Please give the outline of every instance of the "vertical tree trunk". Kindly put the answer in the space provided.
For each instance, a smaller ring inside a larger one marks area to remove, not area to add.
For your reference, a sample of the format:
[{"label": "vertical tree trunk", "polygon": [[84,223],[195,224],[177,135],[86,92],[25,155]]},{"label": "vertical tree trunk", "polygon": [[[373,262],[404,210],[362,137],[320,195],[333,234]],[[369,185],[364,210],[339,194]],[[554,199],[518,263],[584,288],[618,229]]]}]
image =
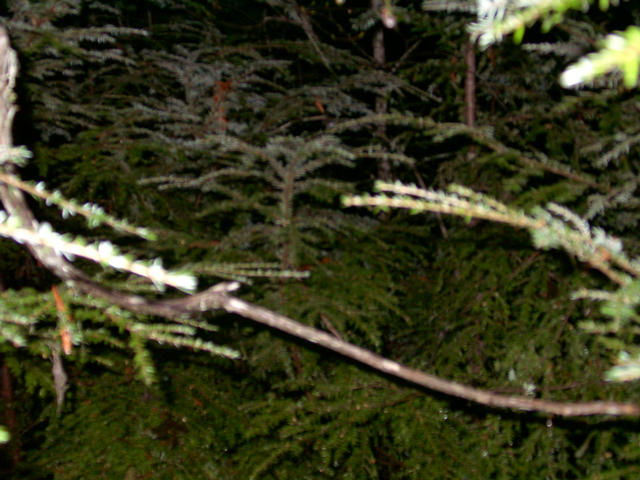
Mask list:
[{"label": "vertical tree trunk", "polygon": [[3,422],[11,434],[11,441],[5,448],[9,448],[9,453],[10,463],[7,467],[11,470],[15,468],[19,461],[20,453],[17,438],[17,417],[15,409],[14,398],[11,374],[7,365],[3,363],[0,367],[0,396],[2,403],[4,414]]},{"label": "vertical tree trunk", "polygon": [[[18,65],[17,56],[14,50],[10,47],[8,34],[5,28],[0,26],[0,164],[2,164],[2,170],[11,172],[13,168],[10,150],[13,145],[12,125],[16,110],[13,100],[15,79],[17,75]],[[4,409],[4,421],[12,437],[11,442],[8,447],[10,449],[11,469],[19,462],[19,450],[17,440],[17,423],[11,377],[9,368],[0,357],[0,396]],[[9,213],[13,213],[5,203],[5,210]],[[2,185],[0,188],[8,190],[7,185]],[[25,217],[28,224],[33,218]],[[17,197],[21,195],[20,193],[12,193]]]},{"label": "vertical tree trunk", "polygon": [[[386,52],[384,38],[384,28],[380,23],[374,32],[372,48],[373,52],[373,57],[376,67],[381,68],[386,62]],[[382,158],[378,164],[378,179],[386,181],[391,180],[391,166],[388,158]],[[388,109],[388,103],[386,98],[382,95],[378,95],[375,100],[375,114],[382,114],[387,113]],[[380,15],[383,8],[383,0],[372,0],[371,7],[376,15]],[[376,135],[380,140],[384,139],[386,131],[384,125],[380,125],[376,131]]]}]

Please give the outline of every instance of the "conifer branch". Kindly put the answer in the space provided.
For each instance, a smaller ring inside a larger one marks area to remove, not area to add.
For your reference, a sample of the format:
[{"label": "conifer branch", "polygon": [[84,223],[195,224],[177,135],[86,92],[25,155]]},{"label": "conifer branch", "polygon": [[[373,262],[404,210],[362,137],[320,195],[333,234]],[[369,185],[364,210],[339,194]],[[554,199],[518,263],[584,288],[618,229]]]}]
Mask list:
[{"label": "conifer branch", "polygon": [[502,41],[504,36],[513,33],[517,44],[522,39],[525,29],[539,20],[543,22],[542,27],[543,31],[547,31],[562,20],[567,10],[576,9],[586,10],[592,1],[586,0],[546,0],[531,2],[519,2],[507,0],[491,1],[478,2],[478,21],[468,26],[473,38],[477,39],[481,49]]},{"label": "conifer branch", "polygon": [[517,228],[525,228],[531,232],[535,246],[542,249],[561,248],[601,272],[618,285],[627,285],[630,280],[629,273],[640,272],[622,251],[621,242],[598,228],[592,228],[584,221],[568,210],[555,204],[549,204],[546,209],[538,208],[529,213],[509,207],[493,199],[458,185],[451,185],[448,192],[421,189],[412,185],[378,182],[375,188],[383,193],[377,195],[345,196],[342,203],[346,206],[366,206],[384,209],[397,208],[409,210],[413,213],[427,212],[436,212],[486,220],[508,224]]},{"label": "conifer branch", "polygon": [[494,137],[490,128],[482,127],[471,127],[462,123],[450,122],[439,122],[427,117],[414,117],[410,115],[395,113],[387,114],[373,114],[354,119],[341,122],[328,129],[328,133],[335,133],[350,130],[356,130],[368,125],[378,125],[383,124],[409,127],[423,130],[426,135],[433,135],[435,141],[442,141],[460,135],[466,136],[475,142],[504,157],[516,160],[526,166],[536,168],[606,192],[610,190],[609,186],[598,183],[588,175],[576,172],[562,165],[553,162],[544,155],[540,154],[534,155],[527,155],[504,144]]},{"label": "conifer branch", "polygon": [[596,78],[617,70],[622,71],[624,84],[628,89],[637,86],[640,63],[640,28],[636,26],[630,26],[625,31],[609,34],[601,43],[601,49],[597,52],[588,55],[582,58],[576,63],[568,67],[562,74],[560,78],[560,84],[566,88],[576,87],[591,82]]},{"label": "conifer branch", "polygon": [[54,204],[60,207],[62,211],[62,217],[66,218],[70,215],[78,214],[86,217],[89,226],[93,228],[99,225],[104,224],[121,231],[136,235],[148,240],[155,240],[157,237],[155,233],[148,229],[136,227],[124,220],[118,219],[106,213],[103,208],[95,204],[87,203],[80,205],[73,200],[65,199],[61,191],[57,190],[50,192],[45,189],[44,181],[33,184],[22,180],[15,176],[6,174],[0,172],[0,181],[20,189],[34,197],[43,199],[48,204]]}]

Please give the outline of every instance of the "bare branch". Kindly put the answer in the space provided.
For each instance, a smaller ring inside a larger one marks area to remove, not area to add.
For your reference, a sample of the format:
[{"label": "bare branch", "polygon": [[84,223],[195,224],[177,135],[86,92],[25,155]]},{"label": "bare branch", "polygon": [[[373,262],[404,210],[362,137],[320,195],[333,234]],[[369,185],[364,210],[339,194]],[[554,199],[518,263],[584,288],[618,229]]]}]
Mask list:
[{"label": "bare branch", "polygon": [[362,348],[339,339],[322,331],[309,327],[282,315],[233,297],[223,297],[221,307],[228,312],[236,314],[338,353],[383,373],[444,394],[460,398],[491,407],[506,408],[527,411],[535,411],[564,416],[617,415],[640,416],[640,405],[605,401],[583,402],[557,402],[520,396],[506,396],[475,388],[451,381],[407,367]]}]

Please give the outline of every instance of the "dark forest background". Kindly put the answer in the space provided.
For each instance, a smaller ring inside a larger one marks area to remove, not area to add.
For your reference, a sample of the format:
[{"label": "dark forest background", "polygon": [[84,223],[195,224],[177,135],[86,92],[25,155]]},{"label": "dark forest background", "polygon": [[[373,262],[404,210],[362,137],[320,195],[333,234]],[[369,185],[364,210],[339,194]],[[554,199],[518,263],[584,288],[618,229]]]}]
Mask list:
[{"label": "dark forest background", "polygon": [[[103,207],[103,213],[155,231],[158,240],[147,241],[103,225],[93,228],[61,207],[56,196],[29,200],[37,216],[57,229],[92,241],[104,240],[139,258],[161,258],[166,267],[195,273],[202,288],[223,280],[241,281],[241,297],[419,370],[495,392],[567,401],[613,400],[635,402],[640,395],[638,384],[613,382],[607,373],[621,359],[636,358],[638,292],[633,281],[619,294],[610,278],[565,252],[536,250],[528,231],[481,219],[389,209],[345,208],[342,197],[374,191],[376,179],[438,190],[457,183],[525,212],[555,201],[619,240],[631,257],[638,254],[640,105],[637,92],[615,71],[580,89],[563,89],[558,79],[567,66],[593,50],[606,35],[640,22],[640,7],[634,2],[569,10],[551,21],[532,22],[518,42],[510,35],[482,50],[470,43],[467,26],[476,20],[475,2],[287,0],[154,0],[97,2],[80,0],[11,0],[1,5],[0,15],[20,60],[13,139],[34,154],[20,172],[22,180],[45,183],[48,191]],[[66,287],[18,243],[6,238],[0,245],[1,411],[12,440],[0,448],[1,478],[14,479],[493,479],[629,479],[640,475],[640,436],[635,419],[599,417],[571,418],[488,408],[399,382],[323,350],[228,314],[206,314],[207,331],[166,330],[162,320],[125,311]],[[179,296],[173,289],[160,294],[147,282],[76,259],[100,283],[150,296]],[[57,399],[50,355],[66,337],[74,346],[63,358],[68,381],[63,403]],[[575,292],[602,292],[599,303]]]}]

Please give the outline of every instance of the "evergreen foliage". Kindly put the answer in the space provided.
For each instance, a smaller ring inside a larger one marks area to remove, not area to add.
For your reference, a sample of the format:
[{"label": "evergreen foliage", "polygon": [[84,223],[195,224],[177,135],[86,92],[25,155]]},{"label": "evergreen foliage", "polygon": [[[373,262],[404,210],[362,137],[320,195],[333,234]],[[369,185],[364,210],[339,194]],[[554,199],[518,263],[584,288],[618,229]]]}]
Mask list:
[{"label": "evergreen foliage", "polygon": [[[640,351],[635,343],[638,296],[636,164],[638,132],[635,92],[638,43],[636,27],[621,27],[603,13],[590,17],[582,11],[590,2],[424,2],[426,13],[414,2],[358,2],[329,0],[89,2],[13,0],[1,13],[22,62],[15,136],[34,153],[22,172],[29,182],[4,174],[0,180],[33,197],[44,220],[40,239],[7,217],[0,232],[13,239],[52,246],[69,256],[78,256],[187,290],[222,279],[242,281],[245,295],[265,306],[415,368],[491,391],[568,401],[636,398],[638,385],[603,381],[636,379],[640,373]],[[6,477],[71,479],[104,478],[632,478],[638,472],[639,440],[634,421],[571,420],[487,409],[404,385],[229,316],[163,319],[135,313],[56,285],[51,291],[51,278],[38,273],[30,284],[13,285],[1,295],[0,354],[13,375],[19,426],[11,432],[24,457]],[[463,124],[466,25],[477,14],[470,30],[488,50],[477,59],[477,127]],[[536,248],[564,248],[578,260],[534,250],[527,235],[485,222],[417,217],[388,207],[448,213],[509,224],[532,231]],[[387,195],[349,197],[352,204],[382,207],[374,213],[340,207],[339,196],[369,190],[385,161],[395,182],[377,184]],[[125,290],[158,294],[139,279],[88,266],[101,281]],[[387,59],[377,62],[372,45],[383,35]],[[55,362],[62,359],[69,379],[61,388]],[[162,257],[172,270],[132,260]],[[601,37],[603,50],[584,57],[595,37]],[[637,5],[617,6],[629,18],[638,19]],[[593,83],[581,92],[561,90],[558,78],[565,87]],[[522,47],[497,42],[511,33]],[[464,184],[446,193],[439,190],[450,183]]]}]

